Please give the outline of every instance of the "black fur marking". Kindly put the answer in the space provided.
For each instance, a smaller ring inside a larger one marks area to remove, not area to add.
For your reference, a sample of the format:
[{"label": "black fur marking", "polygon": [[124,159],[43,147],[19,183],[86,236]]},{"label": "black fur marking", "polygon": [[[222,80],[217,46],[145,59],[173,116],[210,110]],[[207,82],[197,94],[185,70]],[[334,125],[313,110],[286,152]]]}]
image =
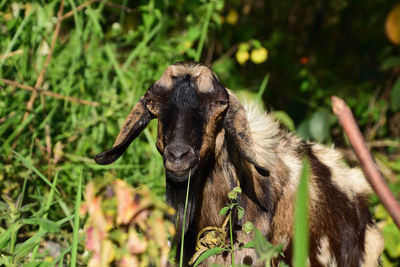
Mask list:
[{"label": "black fur marking", "polygon": [[199,108],[200,103],[196,93],[196,85],[189,73],[188,74],[175,77],[173,90],[169,100],[166,104],[161,113],[160,119],[164,128],[163,137],[163,141],[165,146],[175,141],[181,143],[186,143],[191,145],[196,150],[200,149],[202,136],[202,130],[204,123],[204,116],[200,113]]},{"label": "black fur marking", "polygon": [[[184,212],[186,195],[187,185],[187,181],[183,183],[174,183],[169,179],[167,173],[166,192],[166,196],[167,204],[174,208],[176,212],[174,219],[176,230],[176,234],[174,238],[174,243],[179,244],[181,239]],[[196,198],[198,183],[196,179],[191,179],[191,183],[189,189],[189,197],[187,206],[187,210],[185,224],[185,234],[188,230],[190,225],[193,221],[195,214],[196,202]]]},{"label": "black fur marking", "polygon": [[197,85],[195,81],[190,74],[184,74],[186,75],[181,75],[174,78],[173,89],[172,95],[170,100],[172,105],[178,109],[179,111],[196,110],[199,108],[199,101],[196,93]]},{"label": "black fur marking", "polygon": [[318,210],[314,210],[313,216],[318,222],[310,222],[310,252],[314,252],[309,255],[311,266],[319,266],[320,264],[316,257],[318,251],[320,239],[326,235],[328,238],[330,251],[336,259],[338,266],[358,266],[364,252],[364,241],[366,225],[372,222],[366,204],[365,199],[361,197],[356,198],[354,206],[349,198],[332,183],[331,178],[331,174],[329,168],[318,159],[313,152],[310,144],[304,144],[305,152],[310,160],[312,171],[316,178],[317,185],[321,193],[319,197],[320,207],[325,207]]}]

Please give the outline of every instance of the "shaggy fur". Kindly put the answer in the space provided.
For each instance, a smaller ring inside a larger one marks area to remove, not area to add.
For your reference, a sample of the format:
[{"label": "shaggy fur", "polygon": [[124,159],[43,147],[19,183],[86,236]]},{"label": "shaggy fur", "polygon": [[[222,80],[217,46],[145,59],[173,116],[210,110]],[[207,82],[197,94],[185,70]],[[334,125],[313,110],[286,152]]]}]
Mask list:
[{"label": "shaggy fur", "polygon": [[[328,148],[318,144],[306,142],[282,129],[272,117],[253,105],[243,106],[235,95],[221,84],[214,73],[206,66],[195,63],[178,63],[169,67],[162,76],[149,90],[131,112],[118,137],[114,147],[96,156],[98,164],[108,164],[117,159],[153,117],[159,120],[157,147],[164,160],[166,171],[167,202],[178,211],[174,219],[178,232],[173,242],[179,246],[189,165],[191,174],[190,193],[185,231],[184,259],[187,264],[194,253],[197,234],[204,228],[210,226],[221,227],[225,218],[218,213],[229,202],[227,195],[239,182],[243,192],[237,201],[245,210],[244,218],[233,220],[234,243],[247,242],[253,237],[243,233],[241,229],[244,222],[250,221],[275,245],[284,244],[283,255],[272,262],[275,267],[282,261],[290,265],[292,260],[293,223],[296,192],[299,182],[303,158],[308,158],[311,165],[311,174],[309,178],[309,246],[308,266],[377,266],[383,249],[383,239],[368,210],[367,199],[371,190],[360,170],[347,167],[342,161],[340,153],[333,148]],[[235,253],[235,264],[260,265],[254,249],[245,249]],[[208,259],[204,266],[210,263],[231,264],[231,258],[228,252]]]}]

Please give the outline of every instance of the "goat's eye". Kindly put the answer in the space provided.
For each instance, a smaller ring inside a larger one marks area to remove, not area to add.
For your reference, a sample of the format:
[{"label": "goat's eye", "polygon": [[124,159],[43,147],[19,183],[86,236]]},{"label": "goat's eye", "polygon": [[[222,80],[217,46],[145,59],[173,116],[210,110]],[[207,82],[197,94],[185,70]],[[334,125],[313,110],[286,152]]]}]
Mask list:
[{"label": "goat's eye", "polygon": [[226,105],[227,103],[227,101],[221,100],[217,100],[215,103],[219,105]]}]

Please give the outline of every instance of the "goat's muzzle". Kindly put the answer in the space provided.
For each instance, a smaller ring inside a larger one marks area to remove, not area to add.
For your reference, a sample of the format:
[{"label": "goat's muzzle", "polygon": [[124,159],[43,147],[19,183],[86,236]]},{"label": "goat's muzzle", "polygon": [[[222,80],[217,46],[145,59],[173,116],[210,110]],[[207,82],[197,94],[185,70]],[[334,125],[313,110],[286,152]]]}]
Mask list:
[{"label": "goat's muzzle", "polygon": [[164,163],[166,171],[170,173],[177,178],[183,179],[187,178],[190,169],[194,169],[198,162],[194,149],[190,146],[185,144],[179,143],[173,143],[166,146],[164,152]]}]

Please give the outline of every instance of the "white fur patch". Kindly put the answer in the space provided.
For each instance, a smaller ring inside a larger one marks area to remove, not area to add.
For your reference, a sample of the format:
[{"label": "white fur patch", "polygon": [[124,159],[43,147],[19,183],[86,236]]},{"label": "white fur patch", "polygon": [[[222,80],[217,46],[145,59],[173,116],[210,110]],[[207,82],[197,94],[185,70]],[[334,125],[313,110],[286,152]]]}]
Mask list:
[{"label": "white fur patch", "polygon": [[213,72],[206,66],[188,63],[177,63],[168,67],[160,79],[155,84],[165,87],[167,89],[171,89],[173,84],[173,78],[180,75],[189,74],[196,79],[199,92],[211,92],[213,89],[212,80],[213,82]]},{"label": "white fur patch", "polygon": [[318,261],[324,266],[335,267],[337,266],[337,263],[335,257],[331,254],[328,237],[326,236],[325,236],[320,239],[320,240],[317,257]]},{"label": "white fur patch", "polygon": [[255,152],[259,163],[263,166],[273,168],[282,163],[286,165],[288,169],[288,183],[292,192],[296,191],[299,181],[302,168],[302,161],[297,154],[295,150],[301,144],[301,139],[279,128],[279,124],[272,116],[265,112],[263,112],[261,108],[254,104],[250,105],[246,103],[244,106],[247,112],[247,116],[253,139]]},{"label": "white fur patch", "polygon": [[379,258],[383,251],[384,247],[384,243],[382,235],[379,230],[375,225],[368,225],[366,231],[365,235],[364,256],[363,266],[365,267],[369,267],[378,266],[379,264]]},{"label": "white fur patch", "polygon": [[331,173],[331,179],[334,185],[341,191],[346,194],[349,199],[352,201],[357,194],[366,195],[370,194],[372,191],[370,186],[366,180],[362,172],[357,168],[350,168],[342,162],[342,157],[341,153],[336,150],[332,147],[328,148],[319,144],[315,144],[311,147],[316,156],[322,163],[328,167]]}]

